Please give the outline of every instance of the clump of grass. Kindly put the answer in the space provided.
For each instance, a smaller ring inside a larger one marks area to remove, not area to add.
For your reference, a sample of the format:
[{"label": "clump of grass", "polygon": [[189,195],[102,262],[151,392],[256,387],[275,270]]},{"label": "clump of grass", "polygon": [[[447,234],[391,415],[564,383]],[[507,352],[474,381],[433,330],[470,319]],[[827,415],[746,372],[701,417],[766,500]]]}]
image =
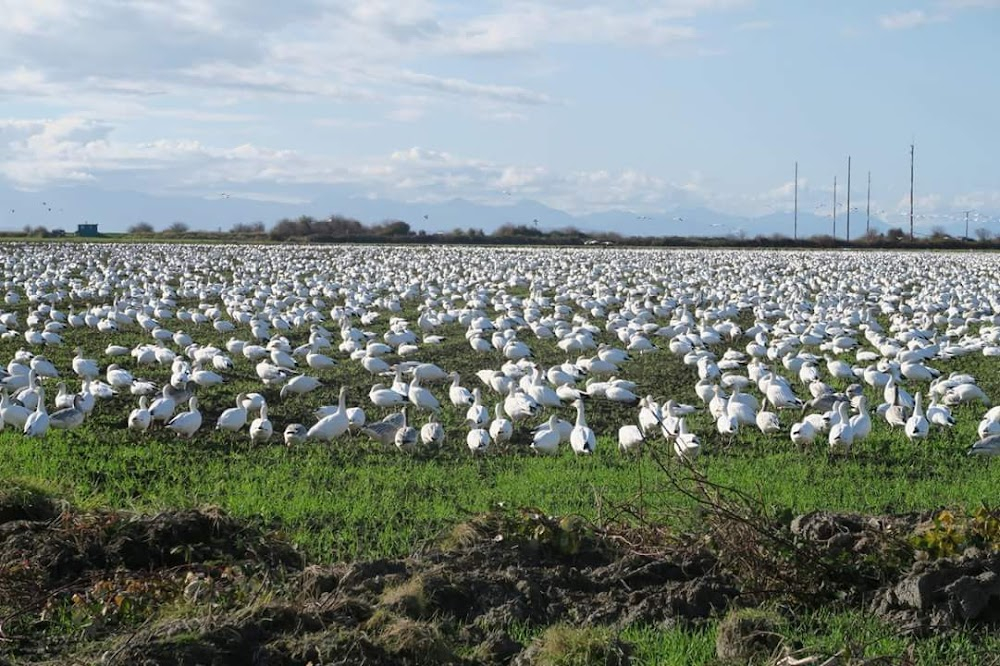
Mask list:
[{"label": "clump of grass", "polygon": [[426,615],[429,604],[423,578],[419,576],[415,576],[401,584],[386,588],[383,592],[380,599],[382,605],[412,618],[419,618]]},{"label": "clump of grass", "polygon": [[398,657],[412,659],[418,663],[439,664],[454,661],[454,654],[438,627],[432,623],[405,618],[395,618],[384,625],[376,637],[375,642],[388,652]]},{"label": "clump of grass", "polygon": [[716,652],[719,659],[727,663],[758,663],[771,657],[784,640],[780,632],[785,628],[786,624],[783,618],[775,612],[759,608],[746,608],[732,611],[726,615],[719,625],[716,642]]},{"label": "clump of grass", "polygon": [[58,503],[51,498],[49,491],[37,486],[18,481],[4,481],[0,486],[0,523],[16,520],[47,520],[52,518],[61,511]]},{"label": "clump of grass", "polygon": [[604,627],[577,627],[561,624],[550,627],[537,639],[535,657],[532,663],[538,666],[624,666],[630,663],[630,649],[628,645],[618,640],[610,628]]}]

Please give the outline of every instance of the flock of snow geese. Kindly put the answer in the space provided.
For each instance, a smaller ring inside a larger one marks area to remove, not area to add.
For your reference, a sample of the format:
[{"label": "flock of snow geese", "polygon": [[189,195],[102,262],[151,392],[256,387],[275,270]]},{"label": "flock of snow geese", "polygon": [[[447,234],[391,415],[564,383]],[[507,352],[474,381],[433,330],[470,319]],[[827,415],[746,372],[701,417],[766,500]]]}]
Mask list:
[{"label": "flock of snow geese", "polygon": [[[286,445],[330,441],[358,432],[405,453],[443,444],[447,427],[476,454],[512,442],[518,432],[537,454],[556,454],[567,444],[575,454],[593,454],[600,440],[587,421],[587,406],[599,400],[624,406],[616,444],[624,452],[664,438],[682,458],[698,456],[708,429],[693,431],[688,416],[708,411],[719,437],[733,439],[748,429],[843,453],[870,435],[878,418],[917,441],[956,424],[953,408],[971,402],[960,414],[982,413],[969,455],[1000,455],[1000,412],[970,373],[946,370],[952,359],[977,354],[983,372],[996,374],[1000,345],[1000,257],[984,254],[442,248],[33,244],[8,246],[3,258],[4,304],[0,313],[0,344],[14,355],[0,375],[0,420],[31,438],[82,426],[92,411],[130,401],[127,429],[147,433],[163,428],[189,440],[209,429],[247,433],[252,443],[268,443],[280,429]],[[690,368],[691,392],[656,400],[661,388],[627,379],[630,363],[645,355],[674,355]],[[312,412],[314,422],[274,424],[267,403],[292,400],[308,394],[338,398]],[[464,365],[480,364],[472,386],[454,370],[425,360],[429,350],[460,340]],[[367,395],[377,420],[347,403],[348,379],[336,390],[329,378],[346,370],[371,382]],[[209,419],[200,411],[199,396],[248,379],[258,384],[225,399],[231,406]],[[49,361],[71,345],[78,345],[67,368]],[[558,416],[563,407],[575,407],[575,421]]]}]

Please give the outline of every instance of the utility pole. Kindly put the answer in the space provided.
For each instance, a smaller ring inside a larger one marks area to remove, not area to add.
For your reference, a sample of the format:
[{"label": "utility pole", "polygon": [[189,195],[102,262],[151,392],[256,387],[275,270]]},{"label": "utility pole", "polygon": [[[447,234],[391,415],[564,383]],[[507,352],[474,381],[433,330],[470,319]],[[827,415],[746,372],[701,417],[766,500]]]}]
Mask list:
[{"label": "utility pole", "polygon": [[914,144],[911,142],[910,186],[910,196],[909,200],[910,204],[909,220],[910,226],[910,240],[914,240],[914,214],[913,210],[914,194]]},{"label": "utility pole", "polygon": [[972,211],[971,210],[964,211],[965,219],[965,235],[964,237],[967,241],[969,238],[969,216]]},{"label": "utility pole", "polygon": [[851,157],[849,154],[848,158],[847,203],[846,239],[850,243],[850,224],[851,206],[850,202],[851,184]]},{"label": "utility pole", "polygon": [[795,173],[794,196],[794,215],[793,238],[795,240],[797,240],[797,215],[798,211],[797,196],[798,172],[798,164],[796,160],[795,165]]},{"label": "utility pole", "polygon": [[869,170],[868,173],[867,201],[866,206],[866,236],[870,231],[870,204],[871,182],[871,175]]},{"label": "utility pole", "polygon": [[833,192],[833,236],[836,240],[836,225],[837,203],[837,178],[835,175],[834,179]]}]

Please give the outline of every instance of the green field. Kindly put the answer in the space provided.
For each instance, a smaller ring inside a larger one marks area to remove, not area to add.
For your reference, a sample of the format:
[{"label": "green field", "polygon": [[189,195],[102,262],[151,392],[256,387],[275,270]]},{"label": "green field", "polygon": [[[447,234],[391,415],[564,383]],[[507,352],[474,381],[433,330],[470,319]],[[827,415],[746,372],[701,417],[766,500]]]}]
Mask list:
[{"label": "green field", "polygon": [[[329,350],[341,363],[331,371],[307,372],[320,378],[324,387],[305,396],[281,399],[276,388],[262,390],[252,363],[238,355],[222,386],[196,390],[204,417],[203,429],[189,442],[158,427],[144,434],[127,431],[126,418],[138,399],[125,393],[100,403],[81,428],[29,440],[9,427],[0,432],[0,473],[7,483],[39,488],[80,507],[148,512],[210,505],[282,532],[311,561],[326,563],[402,556],[438,539],[449,528],[500,503],[560,515],[576,514],[598,524],[630,522],[627,506],[678,532],[697,528],[689,502],[670,486],[656,461],[646,454],[624,456],[616,450],[616,427],[634,418],[635,409],[596,400],[587,405],[588,421],[600,436],[596,456],[579,458],[566,449],[556,457],[536,457],[527,448],[528,428],[521,428],[509,445],[475,457],[465,447],[464,409],[448,405],[445,384],[433,389],[445,406],[441,419],[449,435],[441,449],[406,455],[354,433],[334,441],[285,448],[279,435],[288,422],[313,423],[315,407],[334,403],[340,386],[348,387],[347,405],[364,407],[370,422],[388,414],[367,402],[372,379],[357,363]],[[797,414],[782,413],[783,432],[769,437],[747,428],[731,441],[719,436],[704,409],[689,419],[690,428],[701,436],[704,452],[696,466],[710,481],[751,494],[771,512],[798,514],[820,509],[874,514],[924,512],[945,507],[967,510],[997,503],[1000,467],[986,459],[967,457],[983,407],[970,404],[956,408],[954,429],[933,429],[929,440],[914,443],[873,415],[874,431],[847,455],[831,455],[823,440],[802,451],[786,435]],[[875,619],[853,611],[834,609],[801,617],[791,632],[803,644],[834,653],[861,632],[870,637],[869,654],[899,654],[909,644]],[[714,622],[699,628],[632,627],[626,633],[644,663],[706,663],[714,656]],[[626,362],[622,371],[645,392],[701,406],[693,392],[696,370],[664,349]],[[236,434],[213,431],[216,416],[242,391],[260,391],[266,396],[276,435],[267,446],[252,445],[245,431]],[[474,354],[458,323],[434,330],[446,340],[438,346],[423,346],[418,358],[461,373],[466,387],[481,386],[474,371],[503,364],[501,353]],[[72,391],[80,386],[69,370],[75,344],[105,365],[104,348],[111,343],[133,347],[151,340],[136,327],[109,334],[66,328],[63,346],[46,348],[43,353],[62,371]],[[919,642],[917,663],[969,663],[986,648],[967,634]],[[932,364],[943,372],[972,371],[988,396],[1000,395],[1000,364],[972,356]],[[200,344],[223,347],[231,334],[219,334],[209,325],[179,325]],[[543,367],[568,360],[552,341],[530,340],[536,361]],[[118,361],[135,375],[161,383],[169,379],[170,367],[138,366],[128,357]],[[26,344],[20,337],[0,341],[0,358],[8,359]],[[307,327],[286,333],[292,348],[307,341]],[[416,302],[408,302],[397,316],[416,321]],[[13,308],[23,322],[31,309],[23,303]],[[754,322],[747,309],[738,318],[744,327]],[[521,628],[524,636],[538,635],[542,627]],[[45,380],[50,402],[57,380]],[[647,444],[669,452],[670,445],[660,441]],[[385,317],[371,327],[381,334],[386,324]],[[197,307],[198,300],[181,301],[177,307]],[[618,343],[610,333],[601,333],[600,341]],[[572,421],[573,411],[564,407],[559,415]],[[524,296],[523,288],[510,288],[509,294]],[[730,344],[713,348],[720,357]],[[869,391],[872,405],[882,398]],[[487,395],[490,408],[498,396]]]}]

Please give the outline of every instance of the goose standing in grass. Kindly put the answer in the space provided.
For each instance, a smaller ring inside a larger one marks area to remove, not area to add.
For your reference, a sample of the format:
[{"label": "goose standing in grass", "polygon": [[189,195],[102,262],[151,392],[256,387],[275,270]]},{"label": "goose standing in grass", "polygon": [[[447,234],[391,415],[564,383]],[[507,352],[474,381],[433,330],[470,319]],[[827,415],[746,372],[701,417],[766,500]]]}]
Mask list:
[{"label": "goose standing in grass", "polygon": [[420,386],[421,377],[414,373],[414,377],[408,388],[408,397],[410,402],[419,409],[436,413],[440,410],[440,404],[436,397],[427,389]]},{"label": "goose standing in grass", "polygon": [[634,450],[638,450],[644,441],[644,437],[641,429],[638,425],[628,424],[620,427],[618,431],[618,447],[620,452],[627,453]]},{"label": "goose standing in grass", "polygon": [[444,429],[433,414],[428,421],[422,427],[420,433],[421,440],[425,445],[438,446],[443,442],[445,435]]},{"label": "goose standing in grass", "polygon": [[398,450],[405,452],[412,452],[417,446],[419,439],[418,431],[413,427],[409,425],[405,417],[405,412],[402,426],[397,429],[394,435],[393,441]]},{"label": "goose standing in grass", "polygon": [[99,376],[100,372],[97,362],[93,359],[84,358],[82,348],[78,346],[75,349],[75,356],[72,361],[72,367],[74,372],[80,377],[86,379],[95,379]]},{"label": "goose standing in grass", "polygon": [[163,387],[161,397],[154,400],[150,406],[150,410],[152,421],[166,423],[170,420],[176,408],[177,403],[175,399],[171,394],[170,385],[168,384]]},{"label": "goose standing in grass", "polygon": [[311,440],[329,441],[341,436],[348,431],[350,423],[346,413],[346,407],[345,403],[347,390],[346,386],[341,386],[339,394],[338,407],[337,411],[320,419],[307,431],[307,438]]},{"label": "goose standing in grass", "polygon": [[764,434],[770,434],[778,432],[782,429],[777,413],[765,410],[761,410],[756,416],[755,421],[758,428]]},{"label": "goose standing in grass", "polygon": [[361,432],[384,446],[390,446],[394,444],[397,431],[402,427],[408,423],[407,410],[405,406],[400,413],[391,414],[379,421],[369,423],[361,428]]},{"label": "goose standing in grass", "polygon": [[490,419],[488,408],[482,404],[480,388],[475,388],[472,393],[473,397],[472,405],[466,410],[466,424],[473,428],[481,428],[486,427]]},{"label": "goose standing in grass", "polygon": [[321,370],[330,369],[336,366],[336,362],[328,356],[318,352],[318,343],[314,341],[311,345],[309,351],[306,356],[306,362],[309,368],[316,370]]},{"label": "goose standing in grass", "polygon": [[106,379],[108,384],[115,389],[126,388],[130,387],[134,381],[133,376],[128,371],[123,369],[117,364],[111,364],[106,371]]},{"label": "goose standing in grass", "polygon": [[949,408],[936,402],[936,398],[931,397],[930,403],[927,408],[926,413],[927,420],[932,424],[942,427],[952,427],[956,424]]},{"label": "goose standing in grass", "polygon": [[273,425],[268,416],[268,409],[266,403],[260,406],[259,416],[252,421],[249,430],[249,434],[251,442],[257,444],[263,444],[269,442],[273,433]]},{"label": "goose standing in grass", "polygon": [[128,417],[127,424],[128,429],[143,432],[148,430],[152,422],[152,416],[149,409],[148,398],[145,396],[140,396],[139,405],[131,411]]},{"label": "goose standing in grass", "polygon": [[44,402],[44,388],[38,387],[38,401],[34,412],[31,413],[26,420],[23,427],[23,433],[30,437],[43,437],[49,429],[50,421]]},{"label": "goose standing in grass", "polygon": [[482,454],[487,451],[491,443],[489,432],[485,429],[481,428],[476,428],[471,430],[467,433],[466,442],[468,447],[473,454]]},{"label": "goose standing in grass", "polygon": [[839,453],[845,453],[849,452],[854,439],[854,431],[851,425],[847,402],[840,402],[837,406],[836,420],[831,423],[828,440],[831,451]]},{"label": "goose standing in grass", "polygon": [[248,416],[248,411],[244,404],[245,398],[245,393],[239,393],[236,399],[236,407],[229,408],[223,411],[218,418],[216,425],[216,430],[223,430],[231,432],[235,432],[240,430],[245,426]]},{"label": "goose standing in grass", "polygon": [[701,447],[700,441],[697,435],[688,431],[685,417],[682,416],[678,418],[678,432],[674,442],[674,449],[675,453],[679,458],[686,459],[692,459],[700,455]]},{"label": "goose standing in grass", "polygon": [[558,452],[558,448],[561,442],[561,437],[558,424],[559,418],[553,414],[547,423],[548,427],[536,429],[530,448],[537,453],[545,455],[553,455]]},{"label": "goose standing in grass", "polygon": [[301,395],[313,391],[321,386],[320,380],[315,377],[304,375],[297,375],[284,384],[279,392],[279,396],[284,399],[288,394]]},{"label": "goose standing in grass", "polygon": [[853,430],[853,441],[857,442],[867,437],[870,433],[872,429],[872,424],[868,409],[867,397],[863,396],[858,396],[857,409],[858,413],[850,418],[850,423]]},{"label": "goose standing in grass", "polygon": [[387,388],[381,383],[372,386],[369,392],[369,398],[372,403],[379,407],[395,407],[407,403],[407,396]]},{"label": "goose standing in grass", "polygon": [[6,391],[0,393],[0,420],[4,423],[9,424],[19,429],[23,429],[27,420],[33,411],[20,404],[15,403],[11,401]]},{"label": "goose standing in grass", "polygon": [[177,414],[167,423],[166,427],[174,432],[179,436],[191,439],[201,426],[202,422],[202,416],[198,408],[198,401],[196,397],[192,396],[188,402],[189,406],[188,410]]},{"label": "goose standing in grass", "polygon": [[470,391],[466,388],[460,385],[460,374],[453,371],[450,375],[452,383],[449,389],[449,398],[452,404],[457,407],[471,405],[473,401],[473,397]]},{"label": "goose standing in grass", "polygon": [[588,455],[593,454],[596,448],[596,437],[594,432],[587,424],[584,411],[584,404],[582,400],[577,400],[573,403],[576,408],[577,412],[576,422],[570,437],[570,444],[575,454],[580,455]]},{"label": "goose standing in grass", "polygon": [[913,413],[907,420],[904,427],[904,431],[908,439],[912,441],[927,438],[929,431],[929,423],[924,414],[921,403],[921,393],[917,392],[914,397],[914,406]]},{"label": "goose standing in grass", "polygon": [[511,421],[503,417],[501,407],[501,403],[496,403],[494,410],[495,417],[489,426],[489,431],[492,441],[498,444],[502,444],[508,442],[513,435],[513,425]]},{"label": "goose standing in grass", "polygon": [[817,434],[815,426],[807,420],[793,424],[790,431],[790,435],[791,441],[801,448],[813,442]]},{"label": "goose standing in grass", "polygon": [[297,423],[289,423],[283,432],[283,439],[286,447],[298,446],[306,442],[308,431],[303,424]]},{"label": "goose standing in grass", "polygon": [[49,417],[49,421],[50,427],[54,429],[67,430],[79,427],[84,421],[86,414],[78,407],[82,399],[78,394],[74,398],[74,405],[53,412]]}]

